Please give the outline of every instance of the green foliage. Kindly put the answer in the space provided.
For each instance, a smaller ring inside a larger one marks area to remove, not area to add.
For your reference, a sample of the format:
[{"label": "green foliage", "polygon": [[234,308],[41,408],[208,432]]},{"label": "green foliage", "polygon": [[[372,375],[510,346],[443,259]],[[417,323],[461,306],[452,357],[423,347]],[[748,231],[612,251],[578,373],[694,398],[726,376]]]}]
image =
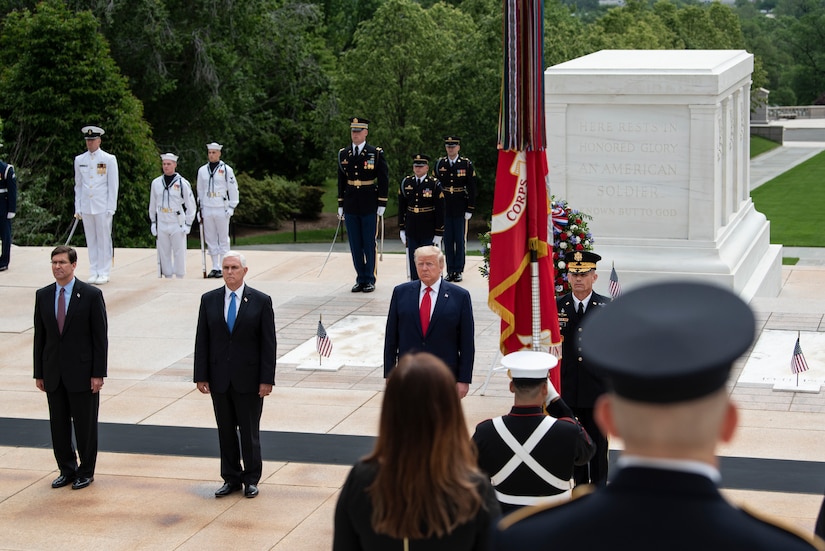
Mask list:
[{"label": "green foliage", "polygon": [[306,219],[317,219],[323,208],[323,204],[322,197],[324,193],[324,188],[317,186],[300,186],[298,195],[296,198],[296,205],[299,217]]},{"label": "green foliage", "polygon": [[782,144],[757,136],[750,136],[750,159],[778,147]]},{"label": "green foliage", "polygon": [[16,233],[16,242],[26,245],[30,237],[37,242],[55,242],[68,231],[74,211],[74,185],[73,158],[86,148],[79,128],[88,124],[98,124],[107,131],[101,148],[118,156],[120,175],[120,191],[113,232],[116,246],[135,246],[149,243],[146,234],[146,212],[148,185],[157,163],[149,129],[142,117],[142,106],[129,91],[125,81],[111,57],[106,42],[97,31],[97,20],[90,12],[70,13],[59,0],[46,0],[38,5],[36,12],[23,11],[12,13],[4,19],[0,47],[0,115],[5,120],[4,141],[9,159],[23,174],[32,174],[33,180],[21,179],[21,192],[33,203],[30,212],[20,214],[27,220],[40,212],[41,218],[26,221],[38,230],[31,234]]},{"label": "green foliage", "polygon": [[825,172],[825,151],[752,191],[751,196],[757,210],[765,214],[771,224],[771,242],[788,246],[805,247],[825,247],[825,218],[821,215],[825,207],[825,188],[822,184],[822,176]]},{"label": "green foliage", "polygon": [[240,201],[234,215],[234,221],[240,224],[278,228],[281,221],[292,218],[293,213],[298,212],[299,201],[302,191],[300,185],[279,176],[269,176],[259,180],[253,178],[245,173],[237,175]]}]

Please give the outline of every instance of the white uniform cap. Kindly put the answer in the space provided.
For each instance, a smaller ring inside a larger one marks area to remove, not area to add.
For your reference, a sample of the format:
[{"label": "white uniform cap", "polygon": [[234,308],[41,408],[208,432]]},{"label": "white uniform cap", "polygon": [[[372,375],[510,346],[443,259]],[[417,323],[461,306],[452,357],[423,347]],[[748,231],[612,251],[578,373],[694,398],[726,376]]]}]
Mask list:
[{"label": "white uniform cap", "polygon": [[85,139],[93,139],[98,138],[106,132],[102,128],[95,126],[86,126],[81,129]]},{"label": "white uniform cap", "polygon": [[214,150],[221,151],[223,146],[222,145],[215,142],[213,142],[206,145],[207,150]]},{"label": "white uniform cap", "polygon": [[175,162],[177,162],[177,161],[179,157],[178,156],[171,153],[164,153],[166,154],[161,154],[160,157],[163,160],[167,160]]},{"label": "white uniform cap", "polygon": [[502,358],[501,365],[495,371],[509,370],[509,373],[512,378],[543,379],[547,377],[549,370],[557,366],[558,362],[558,358],[551,354],[544,352],[529,350],[522,350],[508,354]]}]

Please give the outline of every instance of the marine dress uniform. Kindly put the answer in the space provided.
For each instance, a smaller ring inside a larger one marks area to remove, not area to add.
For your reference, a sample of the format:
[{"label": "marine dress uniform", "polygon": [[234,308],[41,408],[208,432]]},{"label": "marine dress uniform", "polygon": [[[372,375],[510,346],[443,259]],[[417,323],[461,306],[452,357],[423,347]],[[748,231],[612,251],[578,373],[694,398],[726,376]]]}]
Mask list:
[{"label": "marine dress uniform", "polygon": [[[352,292],[374,292],[376,277],[376,240],[377,218],[383,215],[387,203],[389,184],[389,175],[388,166],[382,149],[362,141],[358,146],[353,142],[350,147],[341,148],[338,153],[338,212],[344,219],[354,266],[357,276]],[[350,120],[351,134],[368,132],[369,120],[355,117]]]},{"label": "marine dress uniform", "polygon": [[119,171],[116,157],[99,148],[101,136],[105,133],[102,128],[95,126],[87,126],[82,129],[88,150],[74,159],[75,179],[75,216],[82,218],[88,251],[90,268],[89,283],[102,284],[109,282],[113,256],[112,223],[117,207],[119,184]]},{"label": "marine dress uniform", "polygon": [[[447,281],[462,282],[465,264],[466,246],[466,227],[475,210],[476,184],[473,164],[469,159],[458,155],[461,138],[456,136],[444,136],[444,142],[448,154],[437,161],[435,168],[435,175],[440,182],[445,196],[445,224],[443,244],[446,258]],[[451,157],[450,152],[455,152]]]},{"label": "marine dress uniform", "polygon": [[[152,223],[152,233],[156,236],[160,268],[160,274],[170,279],[173,275],[183,279],[185,272],[186,240],[194,220],[196,211],[195,202],[190,183],[175,171],[172,175],[164,174],[153,180],[151,186],[149,208],[149,216]],[[178,156],[170,153],[161,155],[161,160],[177,162]]]},{"label": "marine dress uniform", "polygon": [[477,447],[479,467],[490,476],[503,512],[507,513],[523,506],[563,502],[570,500],[574,465],[586,464],[595,451],[595,446],[570,409],[559,396],[548,379],[548,371],[558,363],[556,357],[547,353],[524,350],[509,354],[502,359],[503,369],[507,370],[514,383],[526,384],[536,388],[544,381],[548,386],[547,413],[541,403],[530,405],[516,403],[508,414],[484,421],[478,425],[472,438]]},{"label": "marine dress uniform", "polygon": [[2,254],[0,254],[0,271],[4,271],[8,269],[10,261],[10,255],[12,238],[11,231],[11,221],[15,216],[16,212],[17,190],[17,184],[15,172],[13,166],[0,160],[0,241],[2,241]]},{"label": "marine dress uniform", "polygon": [[[414,252],[419,247],[427,245],[439,245],[444,233],[444,196],[439,180],[425,173],[422,177],[408,176],[401,182],[398,195],[399,211],[398,215],[400,231],[404,232],[405,242],[407,249],[411,280],[419,280],[415,265]],[[418,154],[413,157],[413,166],[428,166],[429,156]]]},{"label": "marine dress uniform", "polygon": [[[214,142],[206,145],[210,161],[199,168],[196,181],[198,202],[200,209],[206,244],[208,248],[212,263],[212,269],[207,277],[214,278],[221,277],[221,262],[223,257],[229,250],[229,227],[230,219],[239,203],[239,192],[234,170],[219,158],[223,145]],[[217,161],[211,161],[217,157]]]}]

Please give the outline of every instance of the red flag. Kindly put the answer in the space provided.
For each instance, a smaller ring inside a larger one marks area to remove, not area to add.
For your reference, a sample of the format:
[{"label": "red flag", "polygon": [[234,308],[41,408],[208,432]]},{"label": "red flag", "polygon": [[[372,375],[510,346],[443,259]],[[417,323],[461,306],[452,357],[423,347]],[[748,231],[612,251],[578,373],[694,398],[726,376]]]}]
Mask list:
[{"label": "red flag", "polygon": [[[498,160],[491,232],[489,290],[488,305],[501,319],[500,351],[504,354],[532,347],[534,312],[539,321],[541,346],[547,349],[561,342],[555,303],[552,245],[548,245],[548,223],[549,207],[547,187],[547,162],[544,150],[526,151],[500,150]],[[538,280],[540,303],[533,306],[532,294],[531,249],[536,250],[538,259]],[[559,368],[550,372],[551,383],[559,390]]]}]

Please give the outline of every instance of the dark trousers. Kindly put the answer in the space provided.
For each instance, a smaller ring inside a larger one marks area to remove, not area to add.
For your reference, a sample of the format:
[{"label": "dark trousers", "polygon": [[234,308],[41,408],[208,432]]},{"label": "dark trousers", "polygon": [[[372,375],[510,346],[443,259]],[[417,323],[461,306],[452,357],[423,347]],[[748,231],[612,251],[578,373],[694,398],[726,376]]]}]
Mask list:
[{"label": "dark trousers", "polygon": [[[99,393],[92,393],[91,390],[80,392],[68,392],[61,381],[57,389],[47,393],[50,418],[50,427],[54,454],[61,474],[72,477],[92,478],[94,474],[98,447],[98,429]],[[77,445],[77,455],[72,440],[72,424]],[[78,467],[78,454],[80,463]]]},{"label": "dark trousers", "polygon": [[460,217],[445,217],[445,227],[443,240],[446,259],[446,267],[447,273],[463,273],[465,265],[465,220],[463,216]]},{"label": "dark trousers", "polygon": [[406,244],[407,248],[408,260],[410,267],[410,276],[412,281],[419,280],[419,279],[415,265],[414,253],[417,248],[422,246],[433,245],[433,237],[423,240],[418,240],[413,237],[407,236],[407,242]]},{"label": "dark trousers", "polygon": [[2,252],[0,255],[0,267],[7,267],[10,262],[11,232],[11,220],[7,218],[7,214],[0,212],[2,215],[0,222],[0,239],[2,242]]},{"label": "dark trousers", "polygon": [[609,449],[607,437],[602,434],[595,422],[593,414],[593,408],[571,408],[583,427],[596,445],[596,451],[593,457],[588,464],[574,467],[574,479],[577,485],[590,483],[600,486],[606,485],[608,474],[608,453]]},{"label": "dark trousers", "polygon": [[[262,458],[260,442],[260,420],[262,412],[263,400],[257,393],[239,393],[230,387],[226,393],[211,392],[213,406],[217,423],[221,460],[221,477],[226,483],[237,485],[241,483],[258,485],[262,472]],[[243,469],[240,463],[243,457]]]},{"label": "dark trousers", "polygon": [[366,215],[345,214],[345,223],[353,262],[357,276],[356,283],[360,284],[375,283],[376,236],[377,216],[374,212]]}]

